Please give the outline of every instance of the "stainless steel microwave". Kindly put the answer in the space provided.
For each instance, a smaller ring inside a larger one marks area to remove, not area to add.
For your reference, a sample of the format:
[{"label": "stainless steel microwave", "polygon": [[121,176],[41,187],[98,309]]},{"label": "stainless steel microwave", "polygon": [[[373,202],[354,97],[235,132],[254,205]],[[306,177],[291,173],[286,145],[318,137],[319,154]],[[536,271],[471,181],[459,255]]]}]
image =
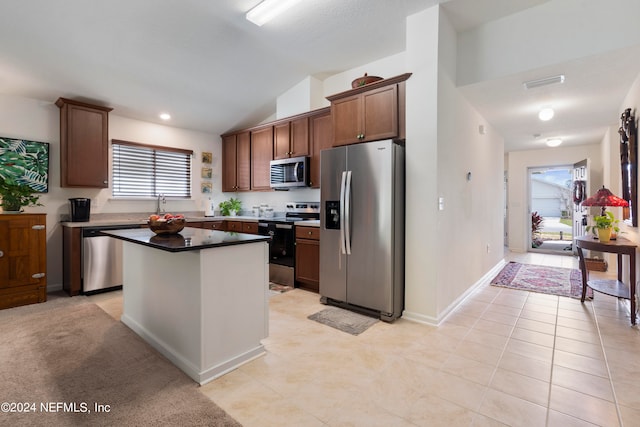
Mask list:
[{"label": "stainless steel microwave", "polygon": [[305,156],[290,158],[270,161],[270,187],[274,189],[279,189],[283,190],[298,187],[304,187],[309,186],[309,157]]}]

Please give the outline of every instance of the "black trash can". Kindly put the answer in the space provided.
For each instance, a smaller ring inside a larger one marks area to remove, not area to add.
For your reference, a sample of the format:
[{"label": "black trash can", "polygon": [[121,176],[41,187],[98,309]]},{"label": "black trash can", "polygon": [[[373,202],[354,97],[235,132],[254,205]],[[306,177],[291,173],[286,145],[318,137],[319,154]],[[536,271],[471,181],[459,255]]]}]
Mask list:
[{"label": "black trash can", "polygon": [[90,220],[90,211],[91,199],[87,198],[69,198],[70,204],[71,222],[86,222]]}]

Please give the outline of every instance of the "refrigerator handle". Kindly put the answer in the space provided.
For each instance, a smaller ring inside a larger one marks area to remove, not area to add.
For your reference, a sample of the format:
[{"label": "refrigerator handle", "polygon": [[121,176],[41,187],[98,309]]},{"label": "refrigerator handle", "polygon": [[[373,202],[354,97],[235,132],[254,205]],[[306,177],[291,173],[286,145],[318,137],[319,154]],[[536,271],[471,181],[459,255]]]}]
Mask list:
[{"label": "refrigerator handle", "polygon": [[347,172],[343,170],[342,175],[340,190],[340,226],[339,224],[340,232],[340,243],[341,253],[346,255],[345,236],[344,231],[345,221],[344,223],[345,213],[345,187]]},{"label": "refrigerator handle", "polygon": [[346,217],[344,221],[345,221],[345,238],[346,254],[349,255],[351,254],[350,223],[350,215],[351,207],[350,209],[351,195],[351,183],[352,171],[348,171],[347,175],[345,195],[345,213]]}]

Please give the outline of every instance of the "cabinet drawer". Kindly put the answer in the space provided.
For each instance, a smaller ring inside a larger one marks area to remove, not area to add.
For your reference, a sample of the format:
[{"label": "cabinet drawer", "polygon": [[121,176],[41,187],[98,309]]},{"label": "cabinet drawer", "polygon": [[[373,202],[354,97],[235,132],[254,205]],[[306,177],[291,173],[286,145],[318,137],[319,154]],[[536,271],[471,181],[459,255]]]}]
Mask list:
[{"label": "cabinet drawer", "polygon": [[258,234],[258,223],[252,222],[243,222],[243,232],[245,233],[254,234]]},{"label": "cabinet drawer", "polygon": [[203,224],[202,228],[213,230],[224,231],[225,229],[224,225],[224,221],[204,221]]},{"label": "cabinet drawer", "polygon": [[320,228],[316,227],[296,226],[295,233],[296,238],[319,240],[320,236]]},{"label": "cabinet drawer", "polygon": [[242,222],[240,221],[226,221],[226,230],[229,231],[238,232],[242,232]]},{"label": "cabinet drawer", "polygon": [[47,301],[46,286],[24,286],[0,291],[0,309],[2,309],[43,302]]}]

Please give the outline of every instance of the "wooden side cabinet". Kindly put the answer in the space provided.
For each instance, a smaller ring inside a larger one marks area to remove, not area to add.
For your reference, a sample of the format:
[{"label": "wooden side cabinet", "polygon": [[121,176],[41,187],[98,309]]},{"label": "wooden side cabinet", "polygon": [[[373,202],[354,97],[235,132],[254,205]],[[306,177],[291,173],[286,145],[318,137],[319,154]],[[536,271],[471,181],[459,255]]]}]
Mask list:
[{"label": "wooden side cabinet", "polygon": [[296,240],[296,249],[295,276],[296,284],[301,288],[315,292],[319,292],[319,237],[320,229],[317,227],[296,226],[295,230]]},{"label": "wooden side cabinet", "polygon": [[384,139],[397,138],[404,139],[405,103],[405,81],[412,74],[408,73],[396,77],[380,81],[328,97],[331,102],[331,109],[334,138],[333,145],[338,146]]},{"label": "wooden side cabinet", "polygon": [[112,108],[93,105],[63,98],[59,98],[55,103],[60,109],[60,145],[61,187],[76,187],[109,188],[109,169],[108,114]]},{"label": "wooden side cabinet", "polygon": [[36,303],[45,302],[47,298],[46,289],[47,285],[46,268],[46,214],[0,214],[0,309],[13,307]]},{"label": "wooden side cabinet", "polygon": [[222,155],[223,159],[222,190],[224,192],[249,191],[251,182],[250,177],[251,166],[250,159],[251,152],[250,137],[250,133],[246,131],[235,134],[225,135],[222,138]]}]

